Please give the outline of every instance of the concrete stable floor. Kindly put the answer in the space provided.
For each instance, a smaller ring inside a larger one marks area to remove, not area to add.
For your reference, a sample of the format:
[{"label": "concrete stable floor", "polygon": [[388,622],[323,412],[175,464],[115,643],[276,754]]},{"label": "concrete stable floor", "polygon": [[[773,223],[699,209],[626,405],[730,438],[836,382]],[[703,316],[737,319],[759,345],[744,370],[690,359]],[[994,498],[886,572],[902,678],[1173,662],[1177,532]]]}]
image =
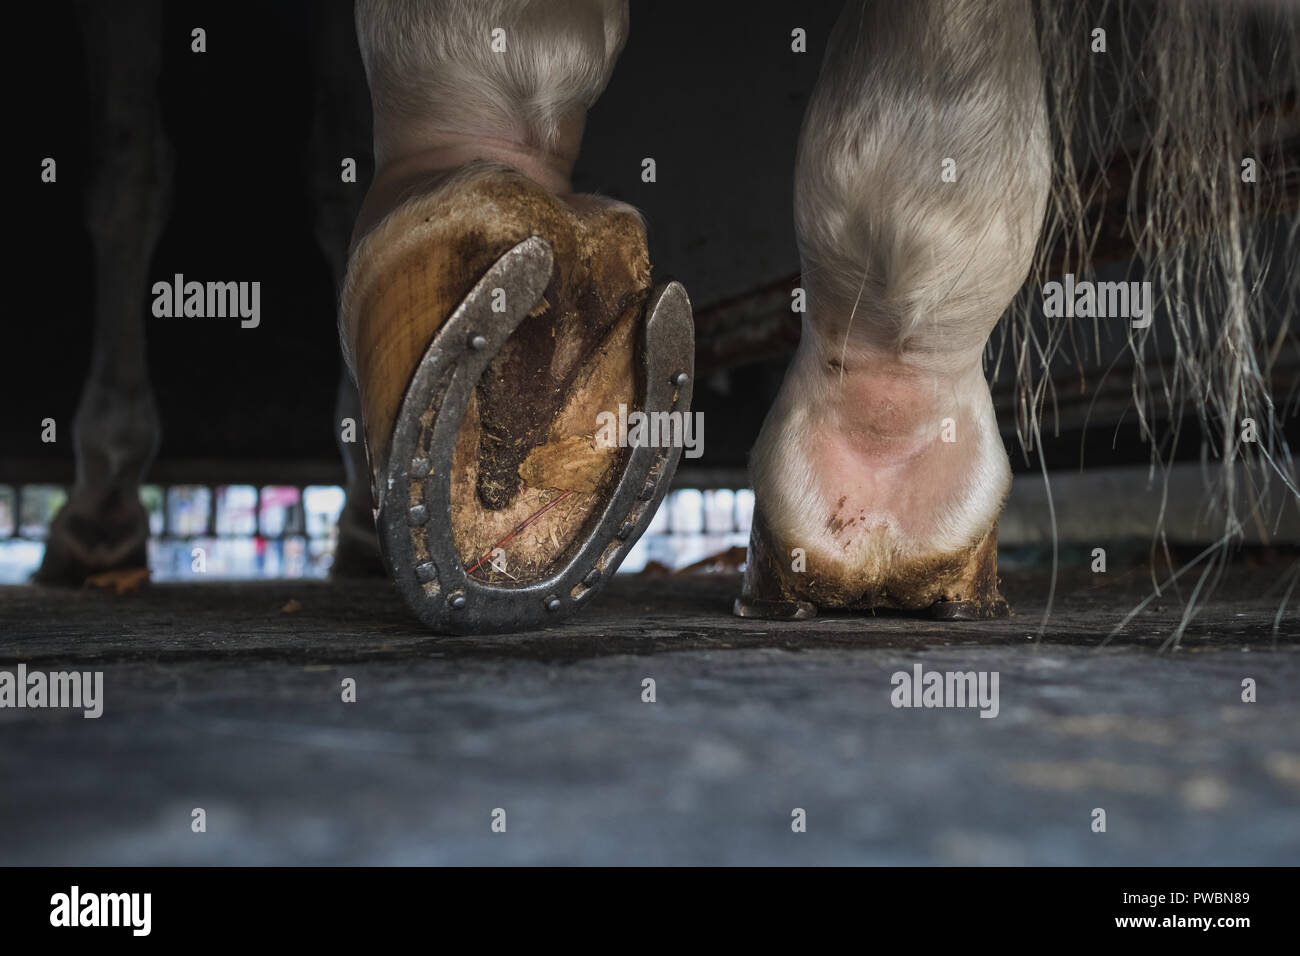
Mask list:
[{"label": "concrete stable floor", "polygon": [[[989,623],[939,623],[908,617],[828,617],[789,623],[743,621],[728,614],[736,576],[619,577],[583,616],[542,632],[486,638],[432,637],[410,621],[387,581],[171,584],[126,596],[20,587],[0,589],[0,670],[103,670],[105,712],[95,721],[69,711],[0,708],[0,864],[743,864],[1283,864],[1300,860],[1300,625],[1292,603],[1273,629],[1282,594],[1265,594],[1281,572],[1235,568],[1189,628],[1179,649],[1158,653],[1182,612],[1174,594],[1154,602],[1103,648],[1112,626],[1150,592],[1145,574],[1061,575],[1052,617],[1038,638],[1049,578],[1040,570],[1003,570],[1015,617]],[[998,672],[999,713],[983,720],[974,709],[894,708],[891,676],[923,670]],[[1257,703],[1241,701],[1245,678],[1255,680]],[[356,681],[356,702],[341,700],[344,678]],[[206,811],[206,833],[191,829],[194,809]],[[791,830],[796,807],[806,812],[806,833]],[[655,703],[642,701],[644,679],[655,680]],[[505,810],[505,833],[491,829],[496,810]],[[1093,832],[1097,808],[1105,811],[1105,832]]]}]

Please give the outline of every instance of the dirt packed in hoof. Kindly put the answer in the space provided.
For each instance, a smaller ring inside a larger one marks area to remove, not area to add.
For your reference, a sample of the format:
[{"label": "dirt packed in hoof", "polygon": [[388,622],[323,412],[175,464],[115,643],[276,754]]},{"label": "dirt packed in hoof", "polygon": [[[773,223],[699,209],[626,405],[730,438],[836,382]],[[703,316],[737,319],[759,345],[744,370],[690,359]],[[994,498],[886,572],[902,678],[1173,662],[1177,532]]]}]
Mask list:
[{"label": "dirt packed in hoof", "polygon": [[[592,491],[598,475],[608,467],[610,455],[581,440],[594,434],[596,412],[611,408],[607,400],[630,402],[633,397],[617,357],[601,347],[619,318],[635,322],[644,296],[614,295],[611,303],[596,290],[591,259],[598,250],[582,248],[575,263],[558,258],[552,280],[541,302],[520,325],[493,360],[476,387],[480,418],[478,496],[484,506],[495,511],[508,507],[526,481],[520,467],[532,457],[528,473],[529,485]],[[590,409],[590,434],[553,435],[554,427],[575,388],[588,393],[576,404]],[[567,474],[577,485],[562,480]]]},{"label": "dirt packed in hoof", "polygon": [[[452,475],[452,526],[457,549],[466,568],[475,567],[476,576],[499,584],[526,583],[543,577],[581,541],[620,477],[627,456],[624,449],[599,447],[594,439],[598,413],[638,407],[638,351],[642,314],[649,291],[649,268],[640,221],[622,205],[583,196],[568,204],[517,178],[486,183],[482,188],[506,217],[525,220],[528,228],[508,230],[503,245],[522,232],[541,236],[551,244],[554,256],[553,276],[544,294],[492,361],[476,387],[472,408],[461,427]],[[500,548],[494,560],[479,561]]]},{"label": "dirt packed in hoof", "polygon": [[[598,447],[594,436],[596,415],[621,403],[636,407],[636,341],[640,326],[640,305],[630,309],[592,350],[565,387],[550,386],[550,403],[536,401],[527,407],[535,419],[511,415],[509,403],[498,404],[494,427],[484,427],[484,384],[499,366],[491,364],[475,392],[459,433],[452,468],[452,523],[454,540],[464,566],[481,579],[504,585],[539,580],[581,542],[621,476],[628,453],[627,449]],[[547,368],[530,371],[533,381],[550,382]],[[486,562],[479,559],[502,550]]]}]

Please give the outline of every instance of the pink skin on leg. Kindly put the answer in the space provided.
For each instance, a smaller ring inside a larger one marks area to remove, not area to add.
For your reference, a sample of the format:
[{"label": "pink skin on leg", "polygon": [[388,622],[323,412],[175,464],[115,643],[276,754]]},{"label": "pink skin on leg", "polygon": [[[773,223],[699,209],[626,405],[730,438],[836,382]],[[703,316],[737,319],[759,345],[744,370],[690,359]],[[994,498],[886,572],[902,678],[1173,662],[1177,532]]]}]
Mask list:
[{"label": "pink skin on leg", "polygon": [[834,554],[849,564],[876,564],[957,549],[992,520],[1005,489],[1006,466],[981,369],[963,356],[951,371],[932,371],[900,358],[869,351],[819,346],[822,338],[809,329],[755,450],[755,481],[771,526],[793,546]]},{"label": "pink skin on leg", "polygon": [[828,389],[832,397],[826,415],[809,436],[808,453],[813,470],[824,475],[839,492],[832,532],[846,552],[861,535],[890,529],[904,539],[919,540],[931,536],[936,517],[941,515],[953,490],[971,470],[976,449],[974,442],[943,439],[974,433],[975,421],[950,384],[894,362],[878,361],[843,370],[827,369]]}]

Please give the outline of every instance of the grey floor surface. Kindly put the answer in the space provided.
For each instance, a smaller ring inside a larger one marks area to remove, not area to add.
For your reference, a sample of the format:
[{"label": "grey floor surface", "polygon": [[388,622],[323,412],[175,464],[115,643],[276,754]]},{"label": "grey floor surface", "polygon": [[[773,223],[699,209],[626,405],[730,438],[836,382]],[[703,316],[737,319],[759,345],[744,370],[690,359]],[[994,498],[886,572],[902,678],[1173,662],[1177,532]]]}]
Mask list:
[{"label": "grey floor surface", "polygon": [[[1040,571],[1004,571],[1004,589],[1018,613],[1002,622],[953,624],[902,617],[824,617],[800,623],[745,622],[728,614],[736,576],[620,577],[584,616],[543,632],[487,638],[432,637],[409,620],[386,581],[171,584],[126,596],[20,587],[0,589],[0,670],[100,670],[105,681],[103,717],[46,709],[0,709],[0,864],[962,864],[1288,864],[1300,860],[1300,633],[1294,602],[1275,627],[1278,569],[1237,568],[1193,622],[1178,649],[1159,651],[1182,611],[1174,594],[1154,602],[1104,647],[1111,628],[1150,591],[1142,573],[1062,576],[1052,619],[1038,638],[1048,580]],[[894,708],[892,674],[922,670],[997,672],[1000,712],[990,720],[970,708]],[[356,702],[341,701],[344,678],[356,680]],[[193,809],[205,810],[207,832],[192,832]],[[1246,678],[1255,681],[1257,702],[1241,701]],[[656,702],[642,702],[644,679],[654,679]],[[806,832],[792,832],[795,808],[806,813]],[[505,810],[505,833],[491,831],[497,809]],[[1106,832],[1093,832],[1097,808],[1105,811]]]}]

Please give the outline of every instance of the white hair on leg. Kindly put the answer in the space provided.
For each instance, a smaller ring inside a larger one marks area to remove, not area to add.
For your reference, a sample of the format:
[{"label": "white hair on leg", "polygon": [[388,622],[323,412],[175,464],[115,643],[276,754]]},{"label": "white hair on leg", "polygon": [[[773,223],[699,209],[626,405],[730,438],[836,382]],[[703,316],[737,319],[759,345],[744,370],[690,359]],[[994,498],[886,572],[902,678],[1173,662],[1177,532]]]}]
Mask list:
[{"label": "white hair on leg", "polygon": [[[386,131],[417,137],[422,129],[493,136],[542,150],[553,149],[563,120],[586,111],[606,87],[628,32],[627,0],[357,0],[356,11],[357,35],[375,107],[377,142]],[[505,50],[493,50],[493,38],[497,36]]]},{"label": "white hair on leg", "polygon": [[[862,328],[856,331],[874,348],[897,352],[955,352],[979,347],[1027,274],[1048,189],[1050,159],[1039,62],[1027,0],[919,0],[901,3],[852,1],[841,14],[803,124],[795,176],[795,222],[805,279],[827,315],[847,316],[858,301]],[[957,182],[940,179],[944,160],[953,160]]]},{"label": "white hair on leg", "polygon": [[[888,556],[866,553],[882,547],[919,556],[956,551],[982,539],[997,518],[1011,475],[985,382],[977,380],[979,359],[990,331],[1024,280],[1031,263],[1050,183],[1050,149],[1037,46],[1028,0],[913,0],[907,3],[851,0],[840,14],[802,127],[795,176],[795,221],[809,308],[798,353],[751,457],[752,481],[776,537],[831,551],[834,532],[822,526],[834,502],[825,500],[809,464],[788,452],[804,443],[813,410],[832,405],[837,382],[817,373],[823,352],[843,356],[901,363],[924,372],[936,406],[962,408],[980,440],[960,487],[951,488],[925,540],[889,540],[860,535],[847,559],[883,563]],[[942,176],[947,159],[955,163],[956,182]]]}]

